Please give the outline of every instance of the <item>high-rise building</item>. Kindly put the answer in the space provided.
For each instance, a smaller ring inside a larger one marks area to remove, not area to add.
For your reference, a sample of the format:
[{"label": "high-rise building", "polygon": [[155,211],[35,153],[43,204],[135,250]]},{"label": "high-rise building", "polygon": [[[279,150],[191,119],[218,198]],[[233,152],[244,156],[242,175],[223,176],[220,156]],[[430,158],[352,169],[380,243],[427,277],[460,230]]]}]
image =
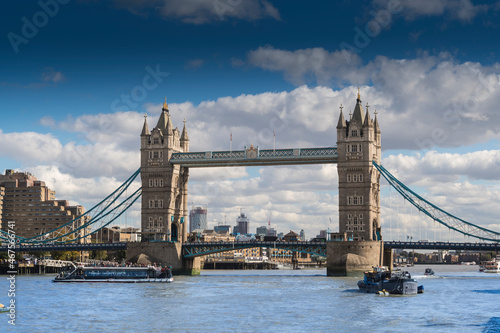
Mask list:
[{"label": "high-rise building", "polygon": [[[0,175],[0,223],[2,230],[6,231],[8,221],[13,221],[14,230],[17,236],[26,237],[28,238],[42,235],[73,220],[79,216],[84,214],[84,207],[79,205],[75,206],[70,206],[67,200],[55,200],[55,191],[49,189],[46,185],[44,181],[39,180],[32,174],[25,172],[16,172],[12,170],[6,170],[5,175]],[[88,216],[84,216],[80,219],[73,222],[73,227],[78,227],[87,221]],[[78,236],[73,235],[68,238],[75,238]],[[80,236],[85,232],[82,228]]]},{"label": "high-rise building", "polygon": [[256,235],[261,236],[266,236],[267,234],[267,226],[261,226],[256,229]]},{"label": "high-rise building", "polygon": [[190,219],[190,223],[189,232],[191,232],[196,229],[201,229],[203,230],[208,229],[207,224],[207,209],[202,207],[195,207],[191,209],[189,217]]},{"label": "high-rise building", "polygon": [[267,236],[272,236],[276,237],[277,235],[277,230],[274,228],[269,228],[268,231]]},{"label": "high-rise building", "polygon": [[327,230],[320,230],[320,233],[315,237],[318,238],[325,238],[326,240],[327,236]]},{"label": "high-rise building", "polygon": [[224,225],[220,224],[214,227],[214,231],[217,233],[226,233],[226,231],[229,235],[231,232],[231,226],[229,225]]},{"label": "high-rise building", "polygon": [[241,211],[240,210],[240,214],[237,218],[236,221],[237,223],[235,227],[234,228],[234,233],[244,234],[248,234],[249,232],[249,224],[250,222],[248,217]]},{"label": "high-rise building", "polygon": [[302,229],[299,234],[299,238],[301,241],[305,241],[305,233],[303,229]]}]

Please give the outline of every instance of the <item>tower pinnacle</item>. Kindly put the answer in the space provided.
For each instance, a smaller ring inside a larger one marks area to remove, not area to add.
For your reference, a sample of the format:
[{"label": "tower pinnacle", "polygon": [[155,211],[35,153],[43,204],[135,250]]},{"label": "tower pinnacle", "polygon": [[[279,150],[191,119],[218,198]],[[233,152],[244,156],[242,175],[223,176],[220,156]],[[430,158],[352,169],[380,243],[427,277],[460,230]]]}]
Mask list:
[{"label": "tower pinnacle", "polygon": [[144,117],[145,119],[142,132],[141,131],[141,136],[146,136],[151,134],[150,131],[148,127],[147,120],[147,113],[145,113]]},{"label": "tower pinnacle", "polygon": [[165,101],[164,101],[162,110],[164,110],[168,111],[168,105],[166,101],[166,95],[165,97]]}]

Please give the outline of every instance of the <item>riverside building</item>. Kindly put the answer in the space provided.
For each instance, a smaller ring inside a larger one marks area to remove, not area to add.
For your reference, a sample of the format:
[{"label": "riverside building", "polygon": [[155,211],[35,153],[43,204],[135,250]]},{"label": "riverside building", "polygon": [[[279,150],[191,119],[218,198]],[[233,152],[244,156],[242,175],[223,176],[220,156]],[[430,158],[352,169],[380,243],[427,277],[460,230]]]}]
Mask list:
[{"label": "riverside building", "polygon": [[[15,221],[14,230],[17,236],[29,238],[42,235],[73,220],[77,217],[84,214],[84,207],[79,205],[74,206],[70,206],[67,200],[55,200],[55,192],[47,187],[44,181],[39,180],[33,175],[27,172],[17,172],[7,169],[4,175],[0,174],[0,224],[3,231],[7,231],[7,221]],[[86,223],[88,216],[83,216],[80,220],[73,222],[76,226]],[[82,236],[84,231],[82,228]]]}]

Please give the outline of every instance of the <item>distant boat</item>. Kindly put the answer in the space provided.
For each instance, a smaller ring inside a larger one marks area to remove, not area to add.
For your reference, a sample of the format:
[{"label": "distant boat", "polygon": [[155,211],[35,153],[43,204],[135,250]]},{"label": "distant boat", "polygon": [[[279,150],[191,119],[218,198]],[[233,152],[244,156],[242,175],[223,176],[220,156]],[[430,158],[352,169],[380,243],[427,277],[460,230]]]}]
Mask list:
[{"label": "distant boat", "polygon": [[424,274],[425,275],[433,275],[436,273],[430,268],[426,268]]},{"label": "distant boat", "polygon": [[483,272],[488,273],[500,273],[500,266],[498,261],[488,261],[484,263],[484,268]]}]

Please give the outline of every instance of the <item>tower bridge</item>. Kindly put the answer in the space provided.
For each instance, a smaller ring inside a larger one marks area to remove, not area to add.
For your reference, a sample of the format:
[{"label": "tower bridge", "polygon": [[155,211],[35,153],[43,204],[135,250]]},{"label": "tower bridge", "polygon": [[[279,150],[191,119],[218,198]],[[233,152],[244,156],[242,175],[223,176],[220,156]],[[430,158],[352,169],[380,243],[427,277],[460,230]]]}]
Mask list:
[{"label": "tower bridge", "polygon": [[[27,238],[15,236],[18,249],[38,247],[45,249],[96,249],[127,248],[127,258],[143,253],[173,266],[174,270],[195,273],[199,270],[199,257],[207,254],[249,247],[272,247],[266,242],[204,244],[187,242],[187,225],[188,181],[190,168],[316,164],[337,163],[339,207],[339,232],[336,238],[340,240],[322,243],[306,242],[277,242],[272,246],[293,251],[327,256],[327,275],[345,275],[348,271],[370,269],[372,265],[392,264],[392,248],[421,249],[498,250],[500,233],[483,228],[458,218],[427,201],[403,184],[381,165],[381,134],[376,111],[371,119],[368,104],[363,108],[358,90],[355,106],[346,120],[341,104],[337,127],[337,145],[317,148],[262,149],[252,146],[241,150],[189,152],[190,141],[185,121],[181,131],[173,126],[166,99],[156,126],[150,131],[146,116],[141,134],[141,167],[115,191],[86,213],[92,213],[92,217],[82,216],[60,227],[36,237]],[[382,242],[380,207],[380,175],[406,200],[437,223],[466,236],[494,243],[404,242]],[[141,230],[143,242],[123,244],[54,244],[68,239],[82,242],[92,234],[111,223],[141,197]],[[123,199],[124,194],[140,173],[142,187]],[[9,242],[13,236],[2,231],[0,238],[5,242]],[[7,248],[0,247],[1,252]]]},{"label": "tower bridge", "polygon": [[[358,262],[359,269],[365,269],[382,263],[381,255],[383,248],[381,244],[380,209],[380,174],[372,162],[381,163],[381,134],[376,113],[374,120],[370,116],[368,103],[364,111],[358,91],[355,107],[346,121],[341,107],[337,128],[337,147],[316,148],[260,149],[252,145],[244,150],[189,152],[189,138],[185,120],[182,132],[173,126],[166,99],[156,126],[150,131],[146,117],[141,135],[141,164],[142,198],[141,217],[142,237],[144,241],[169,241],[187,243],[187,204],[189,169],[207,167],[256,166],[337,163],[339,183],[339,230],[341,234],[349,233],[354,241],[369,242],[356,247],[338,248],[332,243],[332,250],[343,255],[330,261],[329,274],[343,273],[352,260]],[[184,253],[186,258],[192,255]]]},{"label": "tower bridge", "polygon": [[344,118],[342,107],[337,127],[337,146],[318,148],[262,149],[252,145],[244,150],[189,152],[189,138],[185,122],[181,133],[176,127],[174,130],[166,100],[157,124],[150,132],[146,117],[141,135],[141,169],[142,191],[141,226],[144,240],[187,242],[187,229],[184,223],[187,219],[187,201],[189,169],[207,167],[287,165],[337,163],[339,179],[339,233],[348,232],[354,240],[381,241],[380,222],[380,174],[372,162],[381,163],[381,134],[376,114],[374,120],[370,117],[368,103],[365,111],[361,104],[361,98],[358,91],[356,103],[348,121]]}]

